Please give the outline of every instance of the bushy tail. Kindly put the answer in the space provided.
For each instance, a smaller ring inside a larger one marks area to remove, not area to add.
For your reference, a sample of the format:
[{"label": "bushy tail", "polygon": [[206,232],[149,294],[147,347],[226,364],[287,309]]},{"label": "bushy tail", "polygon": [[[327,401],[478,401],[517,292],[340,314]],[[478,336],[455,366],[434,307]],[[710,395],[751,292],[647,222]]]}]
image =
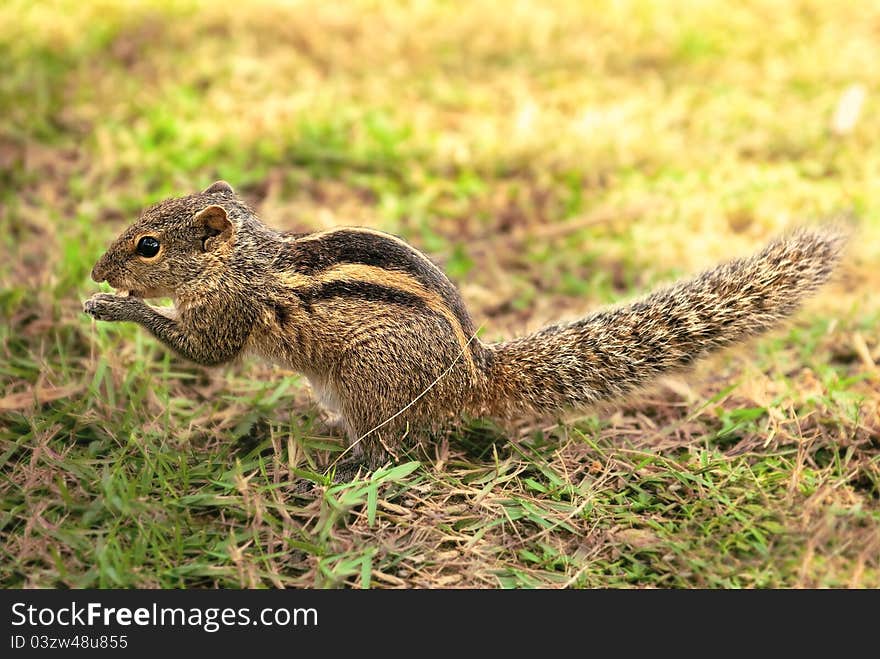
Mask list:
[{"label": "bushy tail", "polygon": [[833,229],[799,231],[777,240],[753,256],[729,261],[694,278],[660,290],[627,305],[602,310],[577,321],[545,327],[538,332],[512,341],[488,346],[495,356],[489,371],[486,411],[498,417],[524,412],[543,413],[579,407],[621,396],[649,383],[658,376],[679,370],[713,351],[768,330],[795,311],[803,300],[827,280],[840,258],[845,241],[844,233]]}]

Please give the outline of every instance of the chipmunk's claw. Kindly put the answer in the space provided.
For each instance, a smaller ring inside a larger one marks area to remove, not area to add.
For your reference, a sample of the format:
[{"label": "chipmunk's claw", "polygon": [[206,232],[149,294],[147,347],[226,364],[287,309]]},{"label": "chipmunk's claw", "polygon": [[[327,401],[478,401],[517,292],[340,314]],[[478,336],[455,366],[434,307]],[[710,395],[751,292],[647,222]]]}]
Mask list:
[{"label": "chipmunk's claw", "polygon": [[125,320],[128,316],[129,305],[131,300],[136,300],[137,298],[122,297],[107,293],[97,293],[83,303],[83,312],[98,320],[111,321]]}]

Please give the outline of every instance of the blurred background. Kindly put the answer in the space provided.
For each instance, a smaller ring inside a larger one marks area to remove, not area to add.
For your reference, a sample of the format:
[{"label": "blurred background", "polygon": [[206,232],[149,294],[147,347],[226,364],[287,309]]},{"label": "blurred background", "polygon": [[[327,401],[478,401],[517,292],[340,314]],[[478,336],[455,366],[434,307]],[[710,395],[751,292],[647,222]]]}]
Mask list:
[{"label": "blurred background", "polygon": [[[188,451],[193,464],[212,459],[219,474],[236,462],[217,448],[254,427],[253,408],[289,422],[308,400],[295,378],[288,389],[268,391],[268,366],[238,365],[225,380],[172,358],[135,327],[94,324],[80,313],[82,301],[98,288],[88,279],[89,269],[111,239],[153,201],[201,190],[216,179],[227,179],[272,226],[303,231],[356,223],[397,233],[431,255],[459,286],[485,339],[513,335],[633,295],[731,256],[745,255],[785,229],[836,215],[857,226],[857,238],[840,280],[809,306],[794,329],[750,352],[706,385],[670,384],[685,406],[719,393],[738,372],[752,379],[731,405],[764,411],[739,421],[713,412],[694,436],[711,436],[732,422],[754,446],[786,434],[766,424],[797,420],[796,410],[822,404],[856,446],[877,429],[880,296],[880,162],[877,90],[880,83],[880,5],[871,2],[810,0],[675,0],[403,2],[106,2],[5,0],[0,6],[0,360],[0,433],[7,448],[4,529],[23,558],[4,583],[155,585],[150,576],[119,576],[140,537],[136,528],[116,550],[104,541],[123,508],[92,512],[98,492],[109,501],[107,473],[125,479],[126,437],[144,437],[152,455]],[[636,411],[596,426],[640,436],[665,423],[663,413]],[[876,507],[878,460],[875,449],[863,455],[856,479],[868,479],[862,504]],[[71,519],[70,553],[56,560],[40,540],[54,539]],[[78,528],[99,528],[97,546],[112,554],[94,574],[92,546]],[[38,501],[65,500],[57,479],[74,502],[33,515]],[[318,583],[314,563],[307,579],[294,569],[281,584]],[[143,502],[159,495],[120,487],[115,496]],[[230,563],[228,582],[249,585],[253,576]],[[478,584],[495,583],[492,569],[468,567]],[[852,565],[838,575],[803,583],[855,579]],[[197,524],[185,513],[175,524]],[[188,488],[178,481],[163,494]]]}]

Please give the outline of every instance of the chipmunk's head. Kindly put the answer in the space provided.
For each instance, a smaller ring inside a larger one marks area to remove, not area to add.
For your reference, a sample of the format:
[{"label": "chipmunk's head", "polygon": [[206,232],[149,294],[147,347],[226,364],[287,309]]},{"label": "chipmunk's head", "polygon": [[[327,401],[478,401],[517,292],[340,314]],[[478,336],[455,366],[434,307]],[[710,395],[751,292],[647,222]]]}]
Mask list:
[{"label": "chipmunk's head", "polygon": [[200,280],[209,279],[226,261],[232,252],[236,237],[236,224],[232,219],[245,208],[228,183],[219,180],[199,194],[166,200],[146,209],[137,221],[119,236],[94,266],[91,275],[96,282],[106,281],[119,292],[140,297],[176,297],[179,292],[196,288]]}]

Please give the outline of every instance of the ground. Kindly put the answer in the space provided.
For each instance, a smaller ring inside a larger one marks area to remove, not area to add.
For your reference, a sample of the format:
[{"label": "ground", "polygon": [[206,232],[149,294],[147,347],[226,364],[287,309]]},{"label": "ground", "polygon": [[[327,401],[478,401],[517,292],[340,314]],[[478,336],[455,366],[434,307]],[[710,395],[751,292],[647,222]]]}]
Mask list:
[{"label": "ground", "polygon": [[[878,106],[880,6],[816,0],[553,2],[351,2],[342,8],[321,3],[12,2],[0,5],[0,575],[3,587],[880,587],[880,336],[880,166]],[[99,289],[88,272],[109,241],[150,202],[203,188],[219,177],[228,180],[275,226],[305,230],[357,223],[396,232],[431,255],[459,285],[485,340],[508,337],[635,295],[729,257],[747,254],[787,228],[834,218],[854,228],[856,237],[838,278],[780,330],[721,355],[628,401],[512,433],[478,420],[388,469],[349,485],[330,485],[321,469],[339,450],[338,440],[323,431],[302,378],[250,360],[224,369],[204,369],[178,359],[137,327],[93,322],[81,312],[81,301]],[[303,493],[303,477],[318,483]]]}]

